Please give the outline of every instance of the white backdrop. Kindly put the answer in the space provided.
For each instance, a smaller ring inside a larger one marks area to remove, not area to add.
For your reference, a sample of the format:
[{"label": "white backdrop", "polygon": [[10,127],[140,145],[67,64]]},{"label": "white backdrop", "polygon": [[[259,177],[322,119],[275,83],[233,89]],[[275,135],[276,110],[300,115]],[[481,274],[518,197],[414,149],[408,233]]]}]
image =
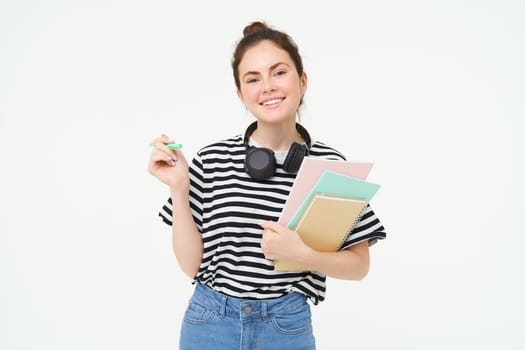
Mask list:
[{"label": "white backdrop", "polygon": [[369,179],[383,186],[372,204],[390,234],[373,248],[370,276],[358,283],[329,279],[327,301],[313,308],[315,331],[319,349],[521,349],[525,347],[523,229],[516,226],[524,206],[517,200],[522,191],[523,168],[518,166],[518,117],[524,118],[525,9],[520,1],[351,1],[310,3],[303,1],[234,2],[230,1],[22,1],[0,3],[0,153],[2,165],[0,188],[0,349],[176,349],[181,316],[193,287],[180,270],[171,251],[170,230],[157,219],[157,211],[168,195],[166,188],[146,173],[150,139],[163,132],[184,143],[187,157],[208,143],[241,132],[251,120],[237,99],[230,66],[232,51],[246,23],[261,19],[291,34],[299,45],[310,80],[302,118],[313,137],[333,144],[353,160],[370,160],[376,163]]}]

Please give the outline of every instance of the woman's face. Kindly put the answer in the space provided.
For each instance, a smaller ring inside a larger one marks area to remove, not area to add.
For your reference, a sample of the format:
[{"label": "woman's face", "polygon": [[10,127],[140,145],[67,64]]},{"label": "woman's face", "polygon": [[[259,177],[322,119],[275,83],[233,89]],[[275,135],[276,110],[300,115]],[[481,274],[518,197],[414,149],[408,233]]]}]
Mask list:
[{"label": "woman's face", "polygon": [[304,73],[300,78],[292,60],[287,52],[268,40],[264,40],[247,50],[244,55],[239,65],[240,90],[238,90],[239,97],[249,110],[261,123],[277,123],[285,121],[294,120],[302,97],[306,90],[307,77]]}]

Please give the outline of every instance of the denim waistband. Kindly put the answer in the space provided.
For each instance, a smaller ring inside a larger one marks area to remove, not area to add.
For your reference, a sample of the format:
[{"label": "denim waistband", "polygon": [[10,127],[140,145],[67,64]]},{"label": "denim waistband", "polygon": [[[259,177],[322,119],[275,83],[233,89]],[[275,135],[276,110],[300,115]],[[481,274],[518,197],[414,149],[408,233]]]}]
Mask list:
[{"label": "denim waistband", "polygon": [[297,292],[293,292],[282,297],[271,299],[246,299],[231,297],[216,291],[207,286],[200,283],[196,283],[196,287],[192,299],[214,311],[223,317],[228,316],[247,318],[265,318],[269,316],[287,313],[304,306],[307,303],[305,295]]}]

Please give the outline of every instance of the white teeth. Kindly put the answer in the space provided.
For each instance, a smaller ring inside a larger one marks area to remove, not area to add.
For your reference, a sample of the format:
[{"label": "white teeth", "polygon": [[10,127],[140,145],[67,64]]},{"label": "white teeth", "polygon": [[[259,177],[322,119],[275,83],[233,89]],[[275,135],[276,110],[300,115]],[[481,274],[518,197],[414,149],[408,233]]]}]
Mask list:
[{"label": "white teeth", "polygon": [[269,105],[276,104],[282,101],[282,99],[271,99],[273,100],[266,101],[261,104],[265,105]]}]

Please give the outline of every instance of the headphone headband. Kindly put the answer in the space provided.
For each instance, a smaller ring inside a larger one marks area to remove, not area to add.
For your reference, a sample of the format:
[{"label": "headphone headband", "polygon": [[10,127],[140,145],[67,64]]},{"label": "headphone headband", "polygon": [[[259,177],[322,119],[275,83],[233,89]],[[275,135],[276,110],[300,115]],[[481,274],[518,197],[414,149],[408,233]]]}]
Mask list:
[{"label": "headphone headband", "polygon": [[[309,134],[307,131],[303,126],[298,123],[296,123],[296,129],[299,133],[305,142],[306,145],[309,150],[311,146],[311,139]],[[257,121],[253,121],[248,127],[245,132],[243,142],[246,147],[250,147],[249,144],[249,139],[250,137],[257,128],[258,125]]]}]

